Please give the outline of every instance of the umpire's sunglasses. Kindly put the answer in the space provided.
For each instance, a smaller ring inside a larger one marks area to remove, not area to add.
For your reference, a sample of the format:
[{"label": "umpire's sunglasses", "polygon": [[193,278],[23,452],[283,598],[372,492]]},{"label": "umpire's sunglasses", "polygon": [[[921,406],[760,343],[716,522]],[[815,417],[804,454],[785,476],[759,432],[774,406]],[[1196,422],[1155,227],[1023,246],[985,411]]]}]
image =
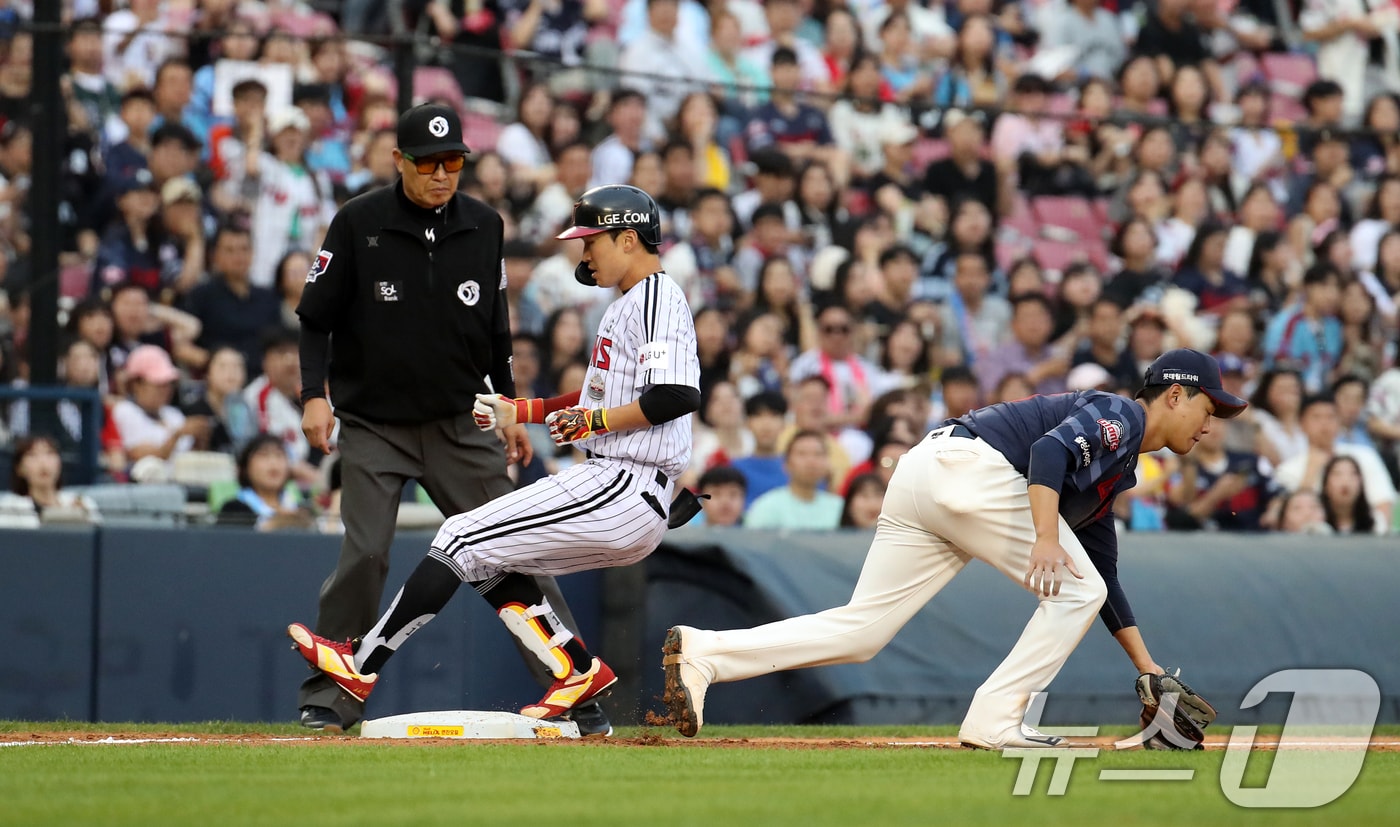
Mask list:
[{"label": "umpire's sunglasses", "polygon": [[418,174],[430,176],[434,174],[440,164],[446,173],[456,173],[464,168],[466,156],[461,154],[420,158],[403,153],[401,157],[413,164]]}]

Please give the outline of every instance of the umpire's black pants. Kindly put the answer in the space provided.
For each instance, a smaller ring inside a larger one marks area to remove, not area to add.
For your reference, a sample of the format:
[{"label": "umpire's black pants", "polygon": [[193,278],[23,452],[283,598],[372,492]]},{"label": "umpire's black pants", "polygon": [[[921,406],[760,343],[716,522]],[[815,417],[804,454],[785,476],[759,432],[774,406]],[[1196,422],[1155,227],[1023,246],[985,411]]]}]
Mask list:
[{"label": "umpire's black pants", "polygon": [[[441,511],[448,516],[469,511],[513,489],[505,470],[504,449],[494,433],[476,428],[471,412],[419,425],[390,425],[373,423],[338,410],[340,425],[339,445],[342,481],[341,514],[345,529],[338,566],[322,586],[315,632],[334,641],[365,635],[378,619],[389,565],[389,557],[403,485],[410,479],[418,480]],[[362,718],[364,705],[318,672],[301,685],[298,705],[327,707],[338,713],[347,728]],[[577,634],[577,625],[552,576],[535,579],[564,624]],[[543,664],[516,642],[530,672],[546,688],[554,680]]]}]

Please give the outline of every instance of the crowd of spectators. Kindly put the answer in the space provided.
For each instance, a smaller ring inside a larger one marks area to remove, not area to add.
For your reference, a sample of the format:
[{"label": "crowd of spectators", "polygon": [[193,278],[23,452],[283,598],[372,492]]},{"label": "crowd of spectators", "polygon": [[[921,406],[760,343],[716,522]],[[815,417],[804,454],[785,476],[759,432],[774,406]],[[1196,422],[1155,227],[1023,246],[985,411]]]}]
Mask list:
[{"label": "crowd of spectators", "polygon": [[[331,464],[301,436],[295,305],[329,219],[348,197],[393,182],[394,58],[383,35],[414,35],[415,94],[459,107],[473,149],[462,187],[501,212],[520,392],[548,397],[580,387],[593,326],[612,296],[573,281],[580,243],[555,241],[577,195],[597,184],[630,183],[654,194],[662,209],[663,261],[695,309],[704,398],[687,485],[712,495],[704,519],[713,526],[869,528],[898,459],[932,425],[986,403],[1089,387],[1131,394],[1148,362],[1171,346],[1193,346],[1218,355],[1228,388],[1254,402],[1244,416],[1215,428],[1191,456],[1148,455],[1115,511],[1128,529],[1387,533],[1396,522],[1400,310],[1400,18],[1390,6],[1345,0],[765,0],[352,0],[65,0],[66,69],[60,83],[68,122],[61,191],[62,382],[105,398],[100,458],[106,479],[139,482],[178,480],[182,453],[237,457],[230,518],[265,526],[302,524],[294,515],[327,503]],[[33,84],[29,2],[0,2],[0,380],[27,381],[31,218],[27,207],[33,148],[27,98]],[[60,409],[61,434],[32,435],[23,400],[0,411],[0,439],[44,436],[15,471],[14,495],[38,490],[52,504],[45,449],[76,444],[85,420]],[[538,459],[518,474],[524,483],[580,458],[538,434]]]}]

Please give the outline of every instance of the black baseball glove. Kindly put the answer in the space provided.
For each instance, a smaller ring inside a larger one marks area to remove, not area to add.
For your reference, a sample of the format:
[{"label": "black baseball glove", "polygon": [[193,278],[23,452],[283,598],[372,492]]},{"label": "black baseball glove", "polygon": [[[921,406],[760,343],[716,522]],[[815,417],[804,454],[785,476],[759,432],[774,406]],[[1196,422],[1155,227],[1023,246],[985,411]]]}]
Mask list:
[{"label": "black baseball glove", "polygon": [[1143,748],[1155,750],[1203,750],[1204,730],[1217,716],[1215,708],[1180,679],[1178,669],[1163,675],[1144,673],[1136,680],[1135,689],[1143,705],[1140,717]]}]

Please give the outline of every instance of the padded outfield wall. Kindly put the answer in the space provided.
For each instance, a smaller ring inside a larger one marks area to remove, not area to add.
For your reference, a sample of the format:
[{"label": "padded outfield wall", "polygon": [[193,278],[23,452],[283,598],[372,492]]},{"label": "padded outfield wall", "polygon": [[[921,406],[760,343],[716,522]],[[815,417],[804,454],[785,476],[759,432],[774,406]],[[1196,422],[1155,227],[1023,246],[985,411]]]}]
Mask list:
[{"label": "padded outfield wall", "polygon": [[[314,621],[317,590],[338,556],[339,538],[300,533],[258,534],[244,530],[107,528],[0,532],[0,636],[8,649],[0,664],[0,719],[134,721],[291,720],[304,667],[283,636],[288,621]],[[1351,668],[1370,673],[1383,691],[1382,722],[1400,722],[1400,548],[1394,540],[1129,534],[1123,541],[1121,576],[1152,653],[1162,665],[1181,665],[1189,682],[1219,706],[1223,723],[1281,720],[1289,699],[1275,696],[1250,711],[1238,704],[1255,681],[1288,668]],[[743,627],[838,605],[848,599],[871,535],[862,532],[792,533],[683,528],[642,565],[560,579],[588,643],[611,663],[622,680],[607,705],[618,723],[634,722],[646,708],[660,710],[660,645],[666,628],[676,622],[713,628]],[[966,567],[872,662],[775,675],[711,689],[705,718],[714,723],[956,723],[976,687],[1007,653],[1034,608],[1034,597],[983,564]],[[373,716],[425,709],[512,709],[539,694],[486,604],[465,590],[387,666],[368,713]],[[1131,666],[1103,627],[1096,623],[1053,685],[1043,720],[1050,724],[1125,723],[1135,721]],[[396,539],[385,602],[420,558],[432,535],[415,532]]]}]

